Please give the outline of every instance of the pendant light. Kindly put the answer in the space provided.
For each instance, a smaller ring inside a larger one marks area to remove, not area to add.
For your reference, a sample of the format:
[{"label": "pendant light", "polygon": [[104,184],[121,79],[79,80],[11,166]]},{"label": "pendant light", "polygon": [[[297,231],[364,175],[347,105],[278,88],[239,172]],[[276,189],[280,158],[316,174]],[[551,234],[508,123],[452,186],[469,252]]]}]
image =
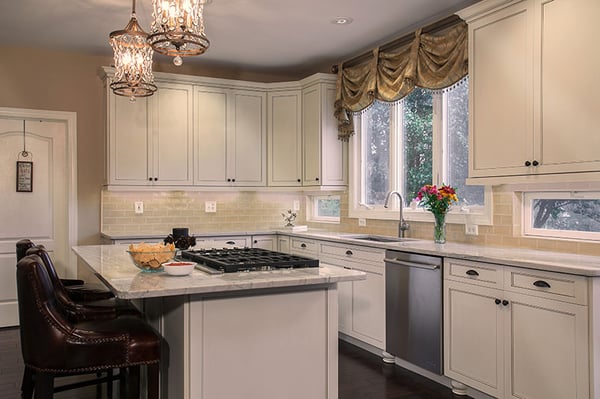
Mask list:
[{"label": "pendant light", "polygon": [[153,20],[148,41],[155,52],[174,57],[173,63],[178,66],[183,63],[182,57],[199,55],[204,53],[211,44],[205,35],[204,29],[203,8],[208,0],[152,0],[153,8]]},{"label": "pendant light", "polygon": [[135,97],[145,97],[150,96],[157,90],[152,71],[152,62],[153,50],[147,41],[148,35],[141,27],[137,21],[135,9],[135,0],[132,0],[132,12],[130,21],[123,30],[114,31],[110,33],[110,43],[114,51],[115,75],[110,86],[115,94],[130,97],[131,101],[135,101]]}]

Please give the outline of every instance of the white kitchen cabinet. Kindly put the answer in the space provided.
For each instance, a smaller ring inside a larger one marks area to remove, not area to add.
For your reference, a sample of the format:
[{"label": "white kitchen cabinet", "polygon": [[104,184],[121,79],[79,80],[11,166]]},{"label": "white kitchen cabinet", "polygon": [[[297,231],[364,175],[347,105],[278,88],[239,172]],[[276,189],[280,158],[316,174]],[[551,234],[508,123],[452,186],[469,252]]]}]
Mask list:
[{"label": "white kitchen cabinet", "polygon": [[337,139],[337,122],[334,116],[335,88],[335,79],[320,78],[319,80],[309,82],[302,88],[302,120],[303,142],[303,186],[347,186],[348,156],[348,148],[347,143]]},{"label": "white kitchen cabinet", "polygon": [[469,177],[474,180],[492,177],[541,175],[600,171],[600,156],[596,150],[600,144],[600,137],[591,132],[600,122],[600,115],[595,108],[600,82],[596,72],[600,67],[600,54],[595,50],[595,20],[600,11],[600,3],[595,0],[486,0],[457,13],[469,23],[470,137]]},{"label": "white kitchen cabinet", "polygon": [[252,248],[259,248],[273,251],[277,251],[277,235],[253,235],[251,238],[251,244]]},{"label": "white kitchen cabinet", "polygon": [[318,245],[316,241],[310,239],[306,239],[298,237],[290,237],[290,248],[289,253],[295,255],[305,256],[313,258],[318,258]]},{"label": "white kitchen cabinet", "polygon": [[277,237],[277,251],[289,254],[290,252],[290,237],[288,236],[283,236],[278,234]]},{"label": "white kitchen cabinet", "polygon": [[349,336],[381,349],[385,347],[385,288],[384,265],[385,249],[379,249],[333,243],[321,242],[319,246],[319,258],[320,262],[351,269],[363,271],[367,275],[365,280],[342,283],[338,283],[339,331]]},{"label": "white kitchen cabinet", "polygon": [[269,92],[267,96],[268,106],[268,186],[302,186],[302,126],[301,121],[302,98],[300,89]]},{"label": "white kitchen cabinet", "polygon": [[266,95],[264,91],[216,87],[194,86],[194,133],[196,140],[196,162],[194,184],[212,186],[266,186]]},{"label": "white kitchen cabinet", "polygon": [[[556,399],[563,398],[590,398],[589,380],[587,281],[584,277],[514,268],[469,261],[448,259],[444,284],[445,375],[455,380],[498,398]],[[452,265],[464,268],[464,275],[450,272]],[[502,275],[502,281],[495,278]]]},{"label": "white kitchen cabinet", "polygon": [[114,95],[107,86],[107,150],[108,156],[106,181],[110,185],[191,185],[193,178],[192,85],[165,83],[156,83],[159,89],[153,97],[137,99],[134,103],[125,97]]}]

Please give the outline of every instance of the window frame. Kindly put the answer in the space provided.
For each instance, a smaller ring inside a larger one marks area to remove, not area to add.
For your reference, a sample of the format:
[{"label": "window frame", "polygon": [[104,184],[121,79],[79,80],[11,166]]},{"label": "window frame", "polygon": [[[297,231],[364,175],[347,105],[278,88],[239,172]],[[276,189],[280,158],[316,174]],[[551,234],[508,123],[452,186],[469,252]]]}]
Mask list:
[{"label": "window frame", "polygon": [[337,217],[327,216],[322,216],[318,215],[318,205],[319,199],[337,199],[340,203],[341,208],[341,196],[337,194],[316,194],[307,196],[307,217],[308,221],[313,222],[336,224],[341,224],[341,215]]},{"label": "window frame", "polygon": [[[356,133],[349,141],[349,217],[386,220],[393,220],[398,218],[399,208],[399,202],[395,196],[391,207],[365,205],[363,195],[364,179],[362,166],[364,161],[364,142],[365,120],[358,115],[354,120]],[[447,170],[444,166],[448,164],[447,137],[447,120],[443,119],[447,112],[447,101],[444,101],[445,92],[433,92],[433,117],[432,170],[433,184],[440,186],[447,180]],[[445,219],[447,223],[487,225],[492,225],[492,189],[489,185],[484,187],[484,206],[463,207],[453,206]],[[390,138],[390,153],[397,154],[391,156],[390,165],[390,190],[400,188],[399,166],[403,164],[401,144],[399,138],[400,134],[392,134]],[[403,216],[406,221],[434,222],[432,213],[420,208],[413,200],[409,206],[403,208]],[[398,126],[403,126],[403,119],[402,100],[390,106],[390,130],[394,131]]]},{"label": "window frame", "polygon": [[554,191],[545,190],[543,191],[537,191],[523,192],[522,199],[522,208],[521,233],[523,237],[534,238],[552,239],[578,241],[600,242],[600,232],[591,232],[568,230],[544,229],[534,228],[532,225],[533,211],[532,204],[534,200],[543,199],[593,199],[600,200],[600,191],[596,190],[588,191],[562,191],[558,190]]}]

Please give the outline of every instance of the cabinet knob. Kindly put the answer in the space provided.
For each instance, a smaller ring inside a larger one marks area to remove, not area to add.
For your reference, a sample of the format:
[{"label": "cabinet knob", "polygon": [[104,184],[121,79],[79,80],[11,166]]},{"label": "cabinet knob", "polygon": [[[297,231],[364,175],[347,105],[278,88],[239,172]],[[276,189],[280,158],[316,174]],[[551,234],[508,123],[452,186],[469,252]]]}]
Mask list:
[{"label": "cabinet knob", "polygon": [[232,180],[232,182],[235,182],[236,181],[234,177]]},{"label": "cabinet knob", "polygon": [[466,274],[470,276],[479,276],[479,273],[476,271],[472,269],[466,271]]},{"label": "cabinet knob", "polygon": [[507,300],[503,300],[502,303],[503,306],[507,306],[509,303],[509,301]]},{"label": "cabinet knob", "polygon": [[529,161],[525,161],[525,166],[527,167],[531,166],[531,162]]},{"label": "cabinet knob", "polygon": [[154,177],[154,181],[158,181],[158,178],[156,177]]},{"label": "cabinet knob", "polygon": [[540,288],[551,288],[551,285],[547,282],[543,280],[538,280],[534,282],[533,285]]},{"label": "cabinet knob", "polygon": [[497,305],[501,304],[502,301],[500,299],[496,298],[495,300],[495,304]]},{"label": "cabinet knob", "polygon": [[301,180],[302,179],[297,179],[297,183],[298,181],[300,184]]},{"label": "cabinet knob", "polygon": [[539,164],[540,163],[536,160],[535,159],[532,163],[533,166],[538,166]]},{"label": "cabinet knob", "polygon": [[259,242],[256,240],[254,240],[253,243],[256,244]]},{"label": "cabinet knob", "polygon": [[151,181],[154,179],[151,177],[149,177],[148,180]]},{"label": "cabinet knob", "polygon": [[229,178],[227,178],[227,182],[231,182],[231,179]]},{"label": "cabinet knob", "polygon": [[351,250],[347,250],[345,253],[345,254],[351,256],[349,255],[353,255],[353,252]]}]

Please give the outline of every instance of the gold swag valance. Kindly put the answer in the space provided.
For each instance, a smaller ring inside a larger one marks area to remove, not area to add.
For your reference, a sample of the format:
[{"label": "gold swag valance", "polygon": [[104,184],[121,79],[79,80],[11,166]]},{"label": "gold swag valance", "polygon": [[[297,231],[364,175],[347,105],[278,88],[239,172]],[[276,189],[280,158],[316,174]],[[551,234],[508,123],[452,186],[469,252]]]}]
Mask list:
[{"label": "gold swag valance", "polygon": [[338,69],[335,109],[335,116],[338,121],[338,138],[347,141],[354,132],[352,113],[360,112],[369,106],[376,100],[390,102],[398,101],[407,95],[416,87],[438,90],[454,85],[468,74],[468,30],[465,21],[461,21],[442,33],[434,34],[422,33],[422,29],[416,30],[414,39],[402,48],[383,52],[378,48],[374,49],[366,61],[357,65],[345,67],[342,63]]}]

